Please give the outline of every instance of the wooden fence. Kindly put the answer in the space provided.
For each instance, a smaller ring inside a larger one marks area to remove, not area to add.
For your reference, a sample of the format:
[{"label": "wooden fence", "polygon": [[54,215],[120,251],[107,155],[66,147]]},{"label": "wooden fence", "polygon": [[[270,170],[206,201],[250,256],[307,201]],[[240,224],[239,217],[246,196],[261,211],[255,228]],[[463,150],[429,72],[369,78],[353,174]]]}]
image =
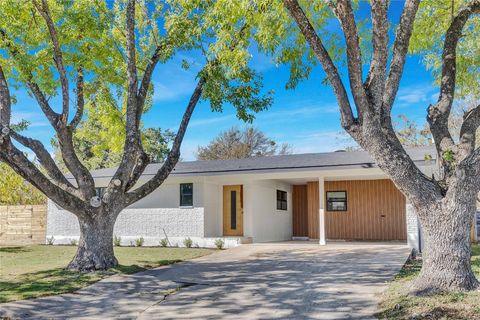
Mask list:
[{"label": "wooden fence", "polygon": [[24,245],[37,244],[44,244],[46,235],[46,225],[47,209],[46,205],[27,205],[23,206],[0,206],[0,246]]}]

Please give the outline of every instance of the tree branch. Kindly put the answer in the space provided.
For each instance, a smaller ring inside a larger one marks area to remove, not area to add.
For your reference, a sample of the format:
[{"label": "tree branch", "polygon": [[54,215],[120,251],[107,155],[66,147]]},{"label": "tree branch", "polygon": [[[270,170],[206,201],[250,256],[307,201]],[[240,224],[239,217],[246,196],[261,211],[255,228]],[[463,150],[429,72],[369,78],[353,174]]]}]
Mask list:
[{"label": "tree branch", "polygon": [[428,117],[427,117],[437,150],[441,154],[453,148],[455,144],[452,137],[448,126],[448,122],[454,98],[455,91],[456,71],[456,51],[458,42],[462,35],[463,28],[470,17],[474,14],[480,12],[480,1],[476,0],[471,2],[457,14],[450,25],[445,36],[444,46],[442,56],[442,74],[440,90],[440,94],[436,105],[428,107]]},{"label": "tree branch", "polygon": [[370,106],[363,83],[362,70],[362,64],[361,53],[358,34],[353,9],[350,0],[338,0],[336,6],[336,14],[340,22],[345,38],[346,44],[347,60],[348,72],[350,83],[351,91],[353,95],[358,114],[359,122],[362,123],[363,113],[370,111]]},{"label": "tree branch", "polygon": [[137,97],[137,111],[136,122],[137,126],[139,126],[141,115],[143,114],[144,106],[145,101],[151,81],[152,76],[156,66],[159,60],[161,51],[164,49],[164,43],[160,43],[156,48],[146,67],[140,86]]},{"label": "tree branch", "polygon": [[201,78],[197,84],[188,104],[175,138],[172,148],[169,153],[166,160],[159,171],[155,175],[153,178],[138,188],[128,193],[127,192],[125,207],[135,202],[149,194],[159,187],[164,182],[177,163],[180,156],[180,148],[187,128],[193,112],[201,96],[205,79]]},{"label": "tree branch", "polygon": [[[139,127],[140,123],[140,118],[139,111],[140,107],[137,100],[137,88],[138,82],[135,55],[135,0],[129,0],[126,9],[126,42],[127,64],[127,79],[128,83],[127,98],[126,125],[126,136],[122,160],[111,181],[116,181],[116,184],[111,185],[111,188],[125,192],[131,187],[129,182],[137,170],[143,170],[148,163],[148,155],[143,151]],[[143,90],[147,90],[150,82],[148,78],[153,74],[154,64],[151,70],[147,74],[147,78],[143,78],[146,82],[142,83],[145,87],[141,89],[143,94]]]},{"label": "tree branch", "polygon": [[472,153],[475,147],[477,137],[476,133],[480,126],[480,104],[478,106],[465,113],[463,122],[461,128],[460,132],[460,136],[459,149],[463,154],[462,158]]},{"label": "tree branch", "polygon": [[77,108],[76,113],[74,117],[71,121],[70,123],[70,127],[75,128],[77,127],[81,120],[83,116],[84,108],[84,81],[83,68],[79,68],[77,72],[76,94],[77,100]]},{"label": "tree branch", "polygon": [[388,8],[388,1],[384,0],[375,0],[371,2],[372,4],[372,20],[373,42],[373,52],[372,59],[366,82],[366,86],[370,97],[376,109],[378,110],[382,107],[383,101],[383,94],[385,86],[387,65],[388,61],[388,26],[389,26],[387,14]]},{"label": "tree branch", "polygon": [[[135,0],[129,0],[127,4],[126,13],[126,33],[127,37],[126,42],[127,64],[127,78],[128,82],[127,101],[127,134],[133,134],[138,135],[138,131],[137,114],[139,107],[137,104],[137,85],[138,85],[136,64],[135,47]],[[130,141],[133,143],[136,141]],[[149,76],[151,76],[150,72]]]},{"label": "tree branch", "polygon": [[[60,116],[52,110],[45,96],[37,84],[33,80],[33,74],[28,70],[26,70],[20,63],[19,68],[21,72],[25,73],[27,80],[27,84],[34,95],[43,112],[55,130],[57,134],[63,158],[66,166],[75,178],[86,199],[95,196],[94,181],[88,170],[80,161],[75,153],[75,149],[73,143],[73,133],[71,129],[63,123]],[[17,59],[20,53],[13,42],[9,39],[3,30],[0,30],[0,35],[4,40],[10,53],[14,59]]]},{"label": "tree branch", "polygon": [[50,180],[19,150],[10,142],[9,142],[6,148],[0,152],[0,160],[8,164],[14,171],[25,179],[64,209],[70,211],[76,215],[85,216],[90,208],[87,207],[84,201],[73,195],[67,191],[60,188]]},{"label": "tree branch", "polygon": [[462,160],[459,165],[457,169],[468,177],[474,179],[473,184],[472,184],[476,189],[476,193],[480,193],[480,147],[479,147]]},{"label": "tree branch", "polygon": [[[50,198],[66,209],[81,215],[85,214],[84,203],[80,198],[76,196],[76,191],[70,183],[65,178],[41,143],[35,140],[26,138],[18,134],[10,129],[11,104],[11,99],[8,85],[2,68],[0,65],[0,160],[6,163],[26,180],[43,192]],[[38,156],[40,161],[47,165],[44,167],[52,173],[52,177],[56,179],[59,185],[57,185],[47,178],[43,174],[25,155],[12,144],[10,137],[14,137],[18,141],[23,144],[32,148]],[[58,186],[64,184],[65,190]]]},{"label": "tree branch", "polygon": [[357,121],[354,117],[347,93],[344,86],[337,69],[318,35],[307,17],[297,1],[295,0],[283,0],[284,5],[295,20],[299,28],[315,54],[326,74],[330,83],[331,83],[340,109],[342,126],[349,132],[357,129]]},{"label": "tree branch", "polygon": [[393,51],[392,58],[383,96],[383,101],[384,113],[389,116],[396,96],[398,92],[400,82],[403,73],[410,40],[412,33],[416,14],[419,6],[420,0],[406,0],[404,7],[396,33],[395,41],[393,47]]},{"label": "tree branch", "polygon": [[18,60],[20,53],[16,46],[14,42],[10,40],[4,30],[0,29],[0,35],[6,45],[7,49],[10,54],[19,65],[18,66],[21,71],[26,75],[27,81],[27,85],[32,92],[38,103],[42,111],[56,131],[58,128],[58,124],[59,114],[53,111],[48,102],[45,96],[37,84],[33,80],[33,76],[31,72],[25,69],[24,65]]},{"label": "tree branch", "polygon": [[74,186],[66,179],[64,175],[59,169],[55,162],[50,155],[50,154],[45,148],[43,144],[38,140],[26,137],[14,131],[10,133],[11,137],[24,146],[30,149],[34,152],[40,163],[45,169],[51,178],[59,184],[63,184],[63,188],[68,188],[68,191],[80,196],[76,191]]},{"label": "tree branch", "polygon": [[40,5],[36,0],[32,0],[34,5],[43,17],[47,25],[52,42],[54,55],[54,59],[57,69],[59,73],[62,91],[63,108],[62,113],[61,119],[61,123],[65,126],[67,125],[69,110],[69,88],[66,71],[64,65],[63,61],[63,57],[54,23],[52,19],[48,4],[46,0],[41,0],[42,4]]},{"label": "tree branch", "polygon": [[10,133],[11,109],[11,98],[8,86],[3,70],[2,66],[0,64],[0,151],[6,148],[8,144],[8,137]]}]

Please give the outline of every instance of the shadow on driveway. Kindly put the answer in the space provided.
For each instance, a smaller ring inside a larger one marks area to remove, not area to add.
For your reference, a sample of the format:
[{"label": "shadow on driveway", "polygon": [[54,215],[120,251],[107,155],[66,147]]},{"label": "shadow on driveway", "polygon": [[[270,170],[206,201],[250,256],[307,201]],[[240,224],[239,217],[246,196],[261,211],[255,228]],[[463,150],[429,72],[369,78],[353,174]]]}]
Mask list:
[{"label": "shadow on driveway", "polygon": [[313,243],[289,242],[278,243],[245,245],[186,262],[126,276],[113,276],[75,293],[10,303],[0,305],[0,315],[15,318],[75,318],[104,319],[108,318],[129,319],[368,319],[373,317],[378,301],[377,295],[385,289],[387,283],[399,270],[407,258],[410,250],[405,246],[396,244],[352,244],[346,243],[321,246]]}]

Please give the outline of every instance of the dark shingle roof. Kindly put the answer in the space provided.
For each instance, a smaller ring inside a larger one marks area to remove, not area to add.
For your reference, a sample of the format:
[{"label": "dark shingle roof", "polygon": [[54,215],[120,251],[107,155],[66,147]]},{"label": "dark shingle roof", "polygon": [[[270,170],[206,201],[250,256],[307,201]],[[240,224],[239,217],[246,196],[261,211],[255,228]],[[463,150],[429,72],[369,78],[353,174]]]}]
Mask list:
[{"label": "dark shingle roof", "polygon": [[[367,152],[362,151],[346,152],[338,152],[297,154],[229,160],[191,161],[179,162],[175,168],[171,175],[175,176],[184,175],[214,175],[234,173],[270,172],[320,170],[347,168],[369,168],[377,166]],[[434,159],[436,154],[433,148],[427,147],[407,149],[408,153],[414,161],[421,165],[424,161],[426,154],[431,155]],[[113,176],[116,168],[95,170],[92,173],[95,178],[109,177]],[[154,175],[161,166],[161,163],[148,165],[143,175]]]}]

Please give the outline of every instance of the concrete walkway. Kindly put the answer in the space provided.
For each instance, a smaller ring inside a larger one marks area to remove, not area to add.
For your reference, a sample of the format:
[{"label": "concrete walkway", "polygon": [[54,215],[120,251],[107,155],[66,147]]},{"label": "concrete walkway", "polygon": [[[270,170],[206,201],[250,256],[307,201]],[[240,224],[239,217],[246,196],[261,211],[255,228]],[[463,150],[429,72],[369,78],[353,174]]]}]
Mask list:
[{"label": "concrete walkway", "polygon": [[386,284],[401,267],[410,253],[406,246],[397,244],[335,243],[324,246],[306,242],[278,243],[245,245],[180,264],[160,268],[128,276],[114,276],[74,293],[4,304],[0,304],[0,316],[16,318],[49,319],[246,319],[369,319],[373,317],[378,301],[377,295],[385,288]]}]

